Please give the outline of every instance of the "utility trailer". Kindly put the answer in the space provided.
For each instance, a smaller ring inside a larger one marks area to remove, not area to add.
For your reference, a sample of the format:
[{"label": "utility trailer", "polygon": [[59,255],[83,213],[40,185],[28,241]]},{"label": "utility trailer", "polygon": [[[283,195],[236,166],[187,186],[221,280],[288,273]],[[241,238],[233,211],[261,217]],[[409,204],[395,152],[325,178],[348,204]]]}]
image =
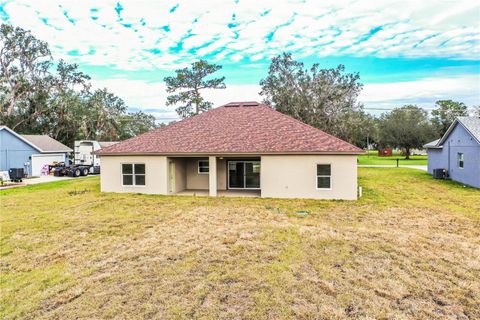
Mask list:
[{"label": "utility trailer", "polygon": [[55,176],[68,176],[73,177],[86,176],[89,174],[100,174],[100,157],[93,153],[118,142],[102,142],[91,140],[81,140],[79,141],[75,141],[74,146],[74,160],[73,164],[67,165],[64,163],[60,163],[53,167]]},{"label": "utility trailer", "polygon": [[59,163],[54,166],[50,166],[54,171],[54,176],[66,176],[73,177],[86,176],[91,173],[92,166],[86,165],[74,165],[76,164],[67,165],[64,163]]}]

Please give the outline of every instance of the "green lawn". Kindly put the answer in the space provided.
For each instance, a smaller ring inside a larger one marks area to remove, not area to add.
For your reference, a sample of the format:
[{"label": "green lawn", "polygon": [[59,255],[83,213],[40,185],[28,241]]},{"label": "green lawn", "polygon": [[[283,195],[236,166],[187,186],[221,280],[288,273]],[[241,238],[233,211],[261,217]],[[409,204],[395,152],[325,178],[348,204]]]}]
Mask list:
[{"label": "green lawn", "polygon": [[[365,196],[358,201],[333,201],[190,197],[100,193],[98,177],[38,185],[1,191],[0,318],[5,319],[94,319],[105,318],[138,319],[158,318],[173,319],[315,319],[480,319],[480,191],[451,182],[434,180],[421,170],[389,168],[360,168],[359,181]],[[299,210],[308,212],[307,216],[298,215]]]},{"label": "green lawn", "polygon": [[394,153],[391,157],[378,157],[378,151],[374,150],[370,150],[367,154],[360,155],[358,158],[358,164],[363,165],[396,165],[396,160],[399,159],[399,165],[427,165],[427,156],[410,156],[410,160],[405,160],[405,156],[398,153]]}]

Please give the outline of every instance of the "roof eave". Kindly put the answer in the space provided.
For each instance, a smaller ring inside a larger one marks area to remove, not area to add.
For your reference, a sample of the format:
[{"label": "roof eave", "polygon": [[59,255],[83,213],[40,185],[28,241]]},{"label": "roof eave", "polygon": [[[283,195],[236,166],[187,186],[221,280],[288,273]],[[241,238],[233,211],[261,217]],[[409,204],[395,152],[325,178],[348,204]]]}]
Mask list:
[{"label": "roof eave", "polygon": [[60,153],[73,152],[73,150],[71,149],[67,149],[69,150],[43,150],[42,153]]},{"label": "roof eave", "polygon": [[476,142],[480,144],[480,140],[478,140],[472,132],[460,121],[459,121],[457,117],[452,124],[450,126],[442,137],[436,145],[440,147],[446,140],[455,127],[458,122],[469,134]]},{"label": "roof eave", "polygon": [[212,155],[225,156],[250,156],[273,155],[360,155],[366,153],[362,150],[360,151],[315,151],[307,152],[303,151],[297,152],[100,152],[102,151],[93,153],[100,156],[192,156],[190,157],[199,156],[208,156]]},{"label": "roof eave", "polygon": [[46,152],[32,142],[25,138],[21,135],[17,133],[8,127],[6,126],[2,126],[1,128],[0,126],[0,130],[2,130],[4,129],[12,134],[27,144],[41,152]]}]

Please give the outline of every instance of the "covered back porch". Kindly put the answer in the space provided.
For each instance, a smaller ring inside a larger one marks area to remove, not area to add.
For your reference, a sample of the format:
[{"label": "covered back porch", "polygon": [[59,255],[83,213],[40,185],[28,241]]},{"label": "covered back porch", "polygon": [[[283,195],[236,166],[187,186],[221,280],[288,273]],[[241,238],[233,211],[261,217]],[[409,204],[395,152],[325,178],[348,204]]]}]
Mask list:
[{"label": "covered back porch", "polygon": [[182,195],[216,196],[260,197],[261,193],[260,175],[261,165],[261,161],[259,156],[245,157],[210,156],[206,157],[168,157],[167,161],[168,165],[168,193]]}]

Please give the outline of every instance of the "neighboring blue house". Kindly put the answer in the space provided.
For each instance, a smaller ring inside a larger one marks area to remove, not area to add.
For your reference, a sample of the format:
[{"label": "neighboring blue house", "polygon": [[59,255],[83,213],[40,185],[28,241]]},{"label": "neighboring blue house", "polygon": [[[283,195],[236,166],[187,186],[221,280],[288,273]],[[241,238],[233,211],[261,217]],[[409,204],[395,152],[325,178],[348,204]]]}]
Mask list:
[{"label": "neighboring blue house", "polygon": [[428,173],[433,174],[433,169],[446,169],[450,179],[468,185],[475,187],[480,188],[480,118],[476,117],[458,117],[450,127],[442,138],[438,140],[430,142],[424,146],[427,150],[428,156]]},{"label": "neighboring blue house", "polygon": [[55,161],[59,162],[66,161],[70,152],[74,151],[73,150],[54,139],[46,135],[22,135],[18,134],[6,126],[0,126],[0,171],[7,171],[12,168],[24,168],[25,172],[28,176],[39,176],[45,164],[50,164]]}]

